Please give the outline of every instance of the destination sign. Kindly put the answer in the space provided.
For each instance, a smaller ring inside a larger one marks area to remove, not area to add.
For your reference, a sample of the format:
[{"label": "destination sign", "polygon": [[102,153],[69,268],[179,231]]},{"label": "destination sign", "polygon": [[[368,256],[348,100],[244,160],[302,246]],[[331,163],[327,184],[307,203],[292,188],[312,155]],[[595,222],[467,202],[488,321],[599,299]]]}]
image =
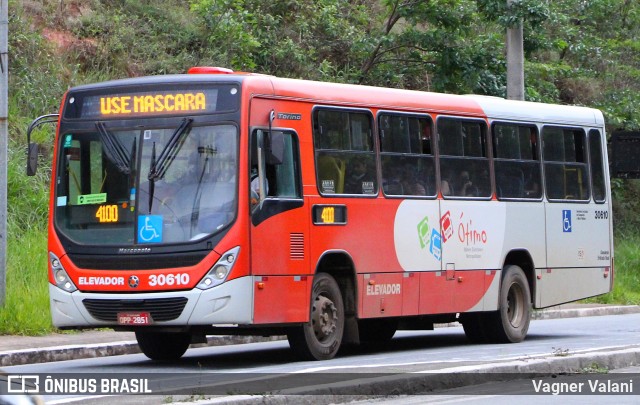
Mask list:
[{"label": "destination sign", "polygon": [[180,114],[190,114],[216,111],[218,89],[210,89],[198,91],[164,91],[110,95],[84,97],[80,118],[102,118],[147,115]]},{"label": "destination sign", "polygon": [[102,115],[125,114],[176,112],[188,112],[205,111],[207,108],[205,92],[199,92],[197,93],[157,94],[149,95],[100,97],[100,111]]},{"label": "destination sign", "polygon": [[234,84],[198,85],[189,84],[185,86],[171,85],[159,86],[105,86],[101,89],[70,91],[65,101],[64,114],[64,119],[87,119],[91,120],[100,119],[121,119],[131,117],[207,114],[236,111],[239,106],[240,98],[239,86]]}]

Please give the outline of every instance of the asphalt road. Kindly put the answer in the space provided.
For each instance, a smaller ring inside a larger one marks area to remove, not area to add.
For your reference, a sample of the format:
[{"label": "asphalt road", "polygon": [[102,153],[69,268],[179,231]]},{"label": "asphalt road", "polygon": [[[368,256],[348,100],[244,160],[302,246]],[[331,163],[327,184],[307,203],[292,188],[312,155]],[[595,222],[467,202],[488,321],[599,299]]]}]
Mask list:
[{"label": "asphalt road", "polygon": [[[285,341],[190,349],[180,362],[155,363],[138,354],[7,367],[2,369],[9,374],[37,374],[86,376],[139,376],[150,379],[151,396],[123,397],[122,403],[154,403],[218,397],[217,401],[249,402],[298,403],[304,398],[311,399],[311,403],[337,403],[379,395],[432,394],[456,387],[489,384],[493,380],[516,380],[526,374],[542,378],[551,374],[569,372],[602,372],[640,364],[640,314],[541,320],[532,321],[527,340],[519,344],[477,345],[468,344],[461,327],[438,328],[434,331],[416,332],[399,332],[389,344],[377,350],[353,349],[330,361],[316,362],[296,362]],[[47,395],[44,399],[58,403],[71,399],[66,395]],[[98,398],[86,398],[87,403],[113,403],[114,397]],[[313,393],[311,397],[271,395],[278,392],[282,394]],[[227,397],[229,393],[258,395]],[[634,387],[640,394],[640,377]]]}]

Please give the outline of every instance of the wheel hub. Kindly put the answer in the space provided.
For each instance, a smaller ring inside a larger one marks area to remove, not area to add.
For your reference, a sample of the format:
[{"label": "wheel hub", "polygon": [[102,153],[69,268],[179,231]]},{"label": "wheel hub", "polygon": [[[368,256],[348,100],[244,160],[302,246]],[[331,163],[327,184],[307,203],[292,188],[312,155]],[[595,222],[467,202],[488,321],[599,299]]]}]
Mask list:
[{"label": "wheel hub", "polygon": [[524,294],[518,285],[515,284],[510,287],[507,298],[507,318],[513,327],[519,327],[522,322],[524,307]]},{"label": "wheel hub", "polygon": [[337,327],[337,309],[332,301],[326,297],[322,296],[318,296],[315,301],[313,308],[312,317],[313,330],[317,338],[321,340],[333,334]]}]

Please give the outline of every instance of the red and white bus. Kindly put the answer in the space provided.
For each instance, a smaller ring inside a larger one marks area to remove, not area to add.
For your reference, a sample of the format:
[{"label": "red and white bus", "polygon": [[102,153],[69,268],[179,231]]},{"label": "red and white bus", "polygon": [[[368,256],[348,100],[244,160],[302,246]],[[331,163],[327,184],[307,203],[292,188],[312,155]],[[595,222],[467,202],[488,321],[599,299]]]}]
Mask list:
[{"label": "red and white bus", "polygon": [[[179,359],[191,343],[205,341],[206,335],[286,335],[296,354],[305,359],[331,359],[343,344],[385,342],[399,329],[431,329],[434,323],[460,321],[471,342],[520,342],[527,334],[532,308],[543,308],[609,292],[613,281],[613,250],[611,200],[603,114],[596,109],[513,101],[483,96],[463,96],[288,79],[205,67],[191,69],[189,74],[137,78],[73,87],[63,97],[60,113],[34,122],[33,127],[48,120],[57,122],[52,172],[48,250],[51,312],[54,325],[62,329],[106,327],[135,332],[142,351],[152,359]],[[37,146],[30,145],[28,172],[36,172]]]}]

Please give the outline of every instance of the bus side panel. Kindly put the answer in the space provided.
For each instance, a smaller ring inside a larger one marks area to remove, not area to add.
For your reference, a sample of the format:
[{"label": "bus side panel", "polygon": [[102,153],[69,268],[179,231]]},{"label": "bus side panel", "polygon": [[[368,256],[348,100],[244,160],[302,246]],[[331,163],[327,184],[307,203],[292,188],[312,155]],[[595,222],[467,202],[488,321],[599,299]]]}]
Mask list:
[{"label": "bus side panel", "polygon": [[543,202],[531,202],[518,201],[510,203],[506,203],[506,214],[504,246],[502,258],[504,259],[511,251],[520,250],[525,251],[530,255],[534,268],[541,268],[546,267],[546,249],[545,226],[545,210]]},{"label": "bus side panel", "polygon": [[610,266],[610,250],[611,242],[609,238],[609,223],[611,215],[607,205],[602,204],[575,204],[547,203],[546,208],[548,259],[548,267],[554,268],[565,267],[587,267]]},{"label": "bus side panel", "polygon": [[402,311],[403,303],[403,292],[402,288],[404,279],[403,273],[378,273],[376,274],[365,274],[358,277],[359,285],[358,289],[361,293],[361,304],[359,312],[361,318],[368,318],[390,316],[399,316],[403,315]]},{"label": "bus side panel", "polygon": [[506,215],[506,204],[493,201],[464,201],[442,200],[441,205],[441,215],[440,222],[442,234],[442,256],[443,270],[456,271],[482,269],[501,269],[505,243]]},{"label": "bus side panel", "polygon": [[547,244],[547,269],[538,273],[542,277],[537,283],[536,304],[540,307],[545,307],[605,293],[610,291],[611,246],[610,231],[611,213],[607,204],[546,203]]},{"label": "bus side panel", "polygon": [[484,300],[492,301],[493,297],[489,294],[489,287],[494,278],[497,271],[473,270],[456,271],[455,278],[452,282],[453,302],[453,312],[464,312],[474,310],[484,310]]},{"label": "bus side panel", "polygon": [[392,231],[395,211],[399,200],[387,200],[380,198],[336,198],[310,197],[308,209],[311,214],[314,206],[333,205],[344,206],[346,211],[346,223],[325,224],[317,223],[311,225],[311,253],[312,263],[318,263],[327,252],[342,252],[352,260],[356,273],[360,274],[369,273],[397,272],[401,275],[401,268],[396,258]]},{"label": "bus side panel", "polygon": [[296,322],[307,322],[309,318],[309,311],[308,307],[309,301],[311,278],[306,276],[260,276],[254,278],[254,323],[259,324],[266,324]]},{"label": "bus side panel", "polygon": [[419,273],[411,272],[406,272],[403,274],[402,291],[402,315],[405,316],[417,315],[421,312],[419,310],[420,290],[420,278]]},{"label": "bus side panel", "polygon": [[610,291],[610,281],[611,273],[604,267],[596,268],[569,268],[541,269],[537,270],[537,290],[540,292],[536,298],[536,308],[542,308],[560,304],[596,295],[604,294]]},{"label": "bus side panel", "polygon": [[453,282],[446,277],[446,272],[440,271],[433,272],[420,272],[420,291],[419,310],[421,314],[451,313],[453,309]]}]

